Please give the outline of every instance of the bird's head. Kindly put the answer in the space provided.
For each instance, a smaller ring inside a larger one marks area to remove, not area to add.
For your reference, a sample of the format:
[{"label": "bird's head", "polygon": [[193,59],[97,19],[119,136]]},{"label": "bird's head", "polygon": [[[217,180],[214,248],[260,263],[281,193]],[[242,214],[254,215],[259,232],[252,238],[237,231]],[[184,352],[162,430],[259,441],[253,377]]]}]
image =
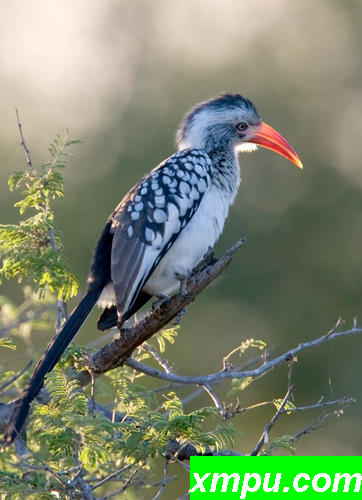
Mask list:
[{"label": "bird's head", "polygon": [[300,168],[304,168],[302,163],[295,151],[279,133],[270,126],[263,122],[253,103],[239,94],[232,94],[228,93],[198,104],[186,114],[180,126],[176,136],[176,140],[179,150],[187,148],[198,148],[209,151],[227,148],[231,148],[236,151],[254,151],[258,145],[272,150],[284,156]]}]

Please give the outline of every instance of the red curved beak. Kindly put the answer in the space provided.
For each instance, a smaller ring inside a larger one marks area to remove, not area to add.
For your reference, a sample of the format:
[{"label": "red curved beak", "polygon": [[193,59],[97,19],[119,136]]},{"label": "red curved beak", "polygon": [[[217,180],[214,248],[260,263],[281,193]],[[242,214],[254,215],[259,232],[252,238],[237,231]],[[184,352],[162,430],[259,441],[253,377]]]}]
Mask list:
[{"label": "red curved beak", "polygon": [[271,150],[285,157],[297,166],[298,168],[303,169],[303,165],[300,159],[295,151],[289,143],[274,129],[269,125],[263,122],[261,124],[253,127],[255,131],[247,138],[245,142],[249,142],[257,144],[263,147]]}]

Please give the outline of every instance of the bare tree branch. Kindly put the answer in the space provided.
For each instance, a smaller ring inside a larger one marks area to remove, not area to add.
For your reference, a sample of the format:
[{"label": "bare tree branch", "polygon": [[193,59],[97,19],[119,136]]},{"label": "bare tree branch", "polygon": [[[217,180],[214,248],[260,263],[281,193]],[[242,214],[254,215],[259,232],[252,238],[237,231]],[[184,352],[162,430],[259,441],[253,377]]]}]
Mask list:
[{"label": "bare tree branch", "polygon": [[355,403],[356,399],[352,397],[345,397],[336,400],[324,401],[322,397],[317,403],[311,405],[295,407],[293,408],[283,409],[282,413],[295,413],[299,411],[307,411],[319,408],[327,407],[332,406],[346,406]]},{"label": "bare tree branch", "polygon": [[255,369],[242,371],[236,370],[224,370],[203,376],[184,376],[172,373],[167,374],[155,368],[150,367],[131,358],[126,359],[124,363],[134,369],[153,377],[169,381],[174,383],[202,385],[215,383],[225,379],[242,379],[248,377],[256,377],[264,374],[282,363],[291,359],[301,352],[334,339],[349,335],[362,333],[362,328],[354,325],[353,328],[348,330],[332,333],[328,333],[318,338],[308,342],[303,342],[296,347],[272,359]]}]

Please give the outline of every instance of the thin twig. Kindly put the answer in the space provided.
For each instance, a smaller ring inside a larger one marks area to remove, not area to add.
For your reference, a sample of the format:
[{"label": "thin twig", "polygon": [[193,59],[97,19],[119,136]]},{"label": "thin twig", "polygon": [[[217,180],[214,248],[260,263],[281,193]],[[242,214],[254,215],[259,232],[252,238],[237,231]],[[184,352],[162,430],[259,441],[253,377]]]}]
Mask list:
[{"label": "thin twig", "polygon": [[143,468],[145,464],[143,463],[133,472],[125,483],[124,486],[105,496],[102,500],[109,500],[109,499],[114,497],[119,494],[123,493],[125,490],[131,486],[131,483],[135,475]]},{"label": "thin twig", "polygon": [[240,402],[239,401],[234,405],[228,405],[225,409],[226,413],[225,420],[229,420],[233,418],[237,415],[242,414],[248,411],[264,406],[268,405],[273,403],[270,401],[265,401],[254,404],[244,408],[240,406]]},{"label": "thin twig", "polygon": [[186,492],[183,496],[178,498],[177,500],[188,500],[190,497],[190,493],[188,492]]},{"label": "thin twig", "polygon": [[292,386],[292,380],[293,366],[296,361],[297,363],[297,357],[295,356],[287,360],[288,364],[288,387]]},{"label": "thin twig", "polygon": [[215,406],[219,411],[221,415],[221,416],[225,421],[226,417],[226,413],[224,408],[217,397],[215,393],[209,384],[202,384],[202,386],[207,393],[209,395]]},{"label": "thin twig", "polygon": [[130,464],[121,468],[110,474],[101,480],[91,488],[94,490],[98,488],[104,484],[105,483],[115,478],[132,467],[133,467],[134,464]]},{"label": "thin twig", "polygon": [[[335,325],[328,331],[326,335],[329,336],[336,332],[338,329],[339,328],[345,324],[345,319],[344,321],[343,317],[339,317],[337,320]],[[355,322],[354,320],[354,325],[352,326],[355,326]]]},{"label": "thin twig", "polygon": [[202,386],[200,387],[186,396],[181,400],[183,405],[187,404],[200,395],[204,392],[204,387]]},{"label": "thin twig", "polygon": [[26,159],[26,161],[30,169],[33,169],[32,160],[31,162],[30,152],[26,145],[22,129],[22,126],[20,120],[19,113],[17,108],[15,108],[16,115],[17,119],[17,122],[21,139],[21,145],[23,148],[25,153]]},{"label": "thin twig", "polygon": [[95,379],[94,374],[92,369],[90,367],[89,371],[91,378],[91,396],[90,398],[92,409],[93,412],[96,408],[95,393]]},{"label": "thin twig", "polygon": [[[314,431],[319,428],[323,424],[325,420],[333,416],[339,416],[343,410],[334,410],[333,412],[327,413],[321,413],[318,418],[311,423],[293,436],[293,440],[296,441],[302,437]],[[347,405],[355,401],[350,401],[354,398],[345,398],[345,400],[341,399],[342,400],[337,400],[333,402],[327,402],[331,404],[333,403],[339,405]],[[309,409],[307,406],[305,409]],[[311,405],[314,406],[316,405]],[[303,409],[305,408],[300,408]]]},{"label": "thin twig", "polygon": [[[59,299],[57,301],[57,311],[56,332],[60,332],[61,328],[62,328],[63,322],[66,318],[66,312],[65,303],[63,300]],[[54,230],[51,227],[48,232],[52,248],[55,252],[58,252],[58,248],[56,242]],[[46,210],[44,207],[44,211],[46,212]]]},{"label": "thin twig", "polygon": [[114,404],[113,407],[111,420],[113,424],[115,421],[117,412],[117,408],[118,396],[116,396],[114,400]]},{"label": "thin twig", "polygon": [[265,426],[264,431],[258,442],[253,450],[250,455],[253,456],[257,456],[264,444],[268,442],[268,437],[270,431],[281,415],[292,394],[292,393],[295,388],[294,386],[290,386],[280,406],[269,423]]},{"label": "thin twig", "polygon": [[[235,353],[239,352],[241,357],[243,355],[249,343],[249,341],[245,341],[247,342],[243,345],[243,343],[232,349],[228,354],[224,356],[222,360],[223,366],[223,370],[227,370],[235,367],[229,362],[229,360]],[[257,361],[261,359],[266,350],[264,346],[262,354],[252,359],[246,361],[243,365],[243,367],[248,364],[248,366],[256,360]],[[250,339],[251,342],[254,339]],[[246,347],[243,346],[246,344]]]},{"label": "thin twig", "polygon": [[[68,487],[68,481],[67,481],[60,476],[63,474],[59,474],[55,471],[42,460],[34,451],[29,449],[26,445],[25,443],[24,443],[28,452],[33,455],[36,459],[40,461],[42,465],[38,465],[32,464],[26,460],[22,462],[22,465],[27,465],[25,466],[35,470],[42,470],[46,471],[50,474],[60,483],[64,486]],[[19,441],[19,436],[18,439]]]},{"label": "thin twig", "polygon": [[283,409],[282,413],[295,413],[299,411],[307,411],[319,408],[321,408],[329,406],[346,406],[352,404],[356,402],[356,398],[351,398],[345,397],[340,399],[328,401],[319,400],[317,403],[311,405],[295,407],[293,408]]},{"label": "thin twig", "polygon": [[320,414],[319,417],[310,424],[297,433],[293,436],[293,440],[295,441],[299,439],[303,436],[308,434],[319,428],[328,417],[335,415],[334,411],[333,413],[325,414]]},{"label": "thin twig", "polygon": [[190,472],[190,467],[182,461],[176,456],[174,456],[176,455],[172,456],[172,460],[176,461],[178,463],[188,472]]},{"label": "thin twig", "polygon": [[169,463],[167,459],[165,460],[164,469],[164,475],[163,480],[161,484],[161,487],[157,494],[154,496],[153,500],[157,500],[161,497],[164,492],[167,485],[169,481],[168,473],[168,469]]},{"label": "thin twig", "polygon": [[152,356],[157,362],[164,370],[167,373],[172,373],[172,371],[168,364],[168,362],[164,359],[163,359],[155,348],[149,344],[145,342],[140,347],[147,352],[152,355]]},{"label": "thin twig", "polygon": [[30,360],[24,368],[19,372],[12,377],[6,382],[0,386],[0,394],[9,386],[19,378],[29,369],[32,364],[32,360]]}]

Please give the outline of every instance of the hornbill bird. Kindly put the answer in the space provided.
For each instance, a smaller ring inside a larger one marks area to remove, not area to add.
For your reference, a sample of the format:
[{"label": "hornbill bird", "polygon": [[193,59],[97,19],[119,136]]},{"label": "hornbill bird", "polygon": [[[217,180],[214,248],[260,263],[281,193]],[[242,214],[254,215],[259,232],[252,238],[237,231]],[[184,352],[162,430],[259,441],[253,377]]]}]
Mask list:
[{"label": "hornbill bird", "polygon": [[17,404],[5,434],[5,443],[10,445],[20,431],[29,412],[30,404],[40,391],[47,373],[51,371],[86,319],[92,309],[97,303],[104,309],[97,325],[101,331],[116,325],[120,326],[153,296],[160,297],[168,295],[178,288],[180,277],[188,277],[194,268],[202,259],[209,247],[213,247],[221,233],[230,207],[236,196],[240,182],[240,171],[238,161],[238,152],[255,150],[259,145],[279,153],[301,168],[302,164],[297,154],[284,138],[270,126],[263,122],[252,102],[236,93],[227,93],[196,105],[185,116],[176,134],[177,152],[157,166],[127,193],[110,216],[96,245],[89,276],[87,292],[60,331],[51,342],[37,365],[28,385]]}]

